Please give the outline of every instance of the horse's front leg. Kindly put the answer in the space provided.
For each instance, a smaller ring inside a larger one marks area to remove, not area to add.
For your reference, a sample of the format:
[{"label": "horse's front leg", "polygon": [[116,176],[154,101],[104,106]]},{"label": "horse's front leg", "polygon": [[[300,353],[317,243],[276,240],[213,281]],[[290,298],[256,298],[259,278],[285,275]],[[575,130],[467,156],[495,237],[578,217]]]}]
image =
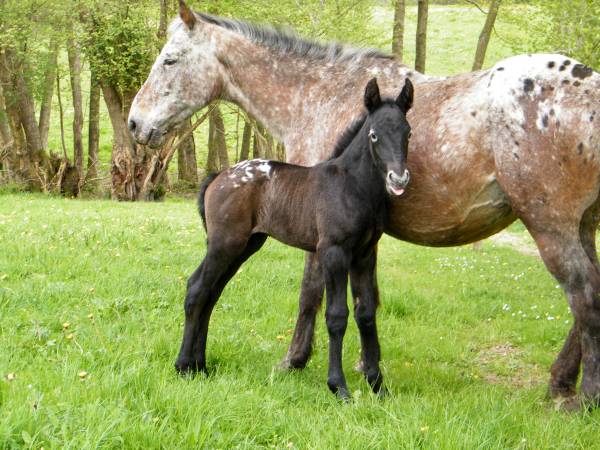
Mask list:
[{"label": "horse's front leg", "polygon": [[316,316],[322,302],[324,287],[323,273],[317,255],[311,252],[306,252],[304,274],[302,282],[299,304],[299,311],[294,332],[292,341],[286,356],[282,362],[281,367],[288,369],[300,369],[305,367],[311,355]]},{"label": "horse's front leg", "polygon": [[352,262],[350,269],[350,281],[354,304],[354,315],[359,329],[361,340],[361,369],[374,392],[380,393],[383,380],[379,365],[380,357],[380,348],[376,324],[376,310],[379,303],[379,296],[376,275],[376,247],[373,247],[364,257]]},{"label": "horse's front leg", "polygon": [[322,265],[326,292],[326,321],[329,337],[329,357],[328,384],[330,390],[342,399],[347,400],[351,397],[347,387],[342,365],[343,338],[346,330],[349,312],[346,297],[349,263],[350,259],[348,253],[340,246],[323,245],[319,247],[318,254]]}]

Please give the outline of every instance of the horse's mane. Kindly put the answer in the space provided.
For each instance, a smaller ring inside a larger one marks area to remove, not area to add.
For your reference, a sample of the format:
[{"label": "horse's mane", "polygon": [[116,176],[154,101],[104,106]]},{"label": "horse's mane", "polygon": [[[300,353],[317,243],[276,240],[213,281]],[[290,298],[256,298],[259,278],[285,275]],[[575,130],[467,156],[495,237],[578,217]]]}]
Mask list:
[{"label": "horse's mane", "polygon": [[331,62],[350,61],[367,57],[385,59],[393,59],[393,57],[375,49],[356,49],[337,43],[325,44],[303,38],[288,28],[277,28],[267,25],[258,25],[241,20],[225,18],[197,12],[196,14],[204,21],[232,31],[242,35],[254,42],[285,53],[317,60],[323,60]]},{"label": "horse's mane", "polygon": [[[336,143],[333,151],[331,155],[328,160],[334,159],[342,155],[349,146],[363,126],[367,118],[368,114],[364,113],[364,114],[352,122],[352,124],[341,134]],[[389,99],[384,99],[380,107],[386,105],[396,105],[395,100]]]}]

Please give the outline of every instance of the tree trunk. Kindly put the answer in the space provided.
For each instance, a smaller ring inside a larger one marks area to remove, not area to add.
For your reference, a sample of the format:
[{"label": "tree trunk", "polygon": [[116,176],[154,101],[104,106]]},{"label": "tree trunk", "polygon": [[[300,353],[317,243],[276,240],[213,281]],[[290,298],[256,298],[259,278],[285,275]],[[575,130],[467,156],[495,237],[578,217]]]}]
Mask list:
[{"label": "tree trunk", "polygon": [[107,83],[101,82],[101,86],[105,103],[107,107],[113,130],[113,144],[111,160],[111,172],[112,182],[111,195],[113,199],[128,200],[132,201],[136,199],[138,191],[135,178],[136,154],[135,144],[129,136],[125,123],[126,119],[123,114],[122,99],[119,93],[114,87]]},{"label": "tree trunk", "polygon": [[285,148],[284,144],[280,142],[280,143],[277,144],[277,160],[282,161],[286,161],[286,155]]},{"label": "tree trunk", "polygon": [[265,158],[269,160],[271,160],[275,159],[275,153],[274,142],[273,138],[271,134],[267,132],[265,147]]},{"label": "tree trunk", "polygon": [[260,126],[255,120],[254,125],[255,127],[253,135],[252,148],[252,158],[256,159],[262,157],[261,150],[262,150],[260,133],[259,132],[259,128]]},{"label": "tree trunk", "polygon": [[167,7],[167,0],[160,0],[160,9],[159,24],[157,32],[157,36],[161,43],[166,39],[167,25],[168,8]]},{"label": "tree trunk", "polygon": [[249,159],[249,154],[252,136],[252,125],[246,120],[244,120],[244,125],[242,141],[240,153],[239,157],[239,161],[243,161]]},{"label": "tree trunk", "polygon": [[[26,149],[25,138],[20,120],[17,106],[9,83],[6,78],[7,74],[0,64],[0,81],[2,85],[2,115],[0,121],[2,137],[5,143],[4,154],[3,158],[4,162],[3,166],[5,170],[9,171],[9,179],[15,179],[19,182],[26,182],[29,176],[30,165]],[[7,144],[12,141],[12,145]]]},{"label": "tree trunk", "polygon": [[[210,111],[209,122],[209,157],[207,163],[207,169],[209,173],[215,172],[229,167],[229,162],[224,130],[225,130],[222,114],[218,105],[214,105]],[[218,169],[216,163],[218,158]]]},{"label": "tree trunk", "polygon": [[501,0],[492,0],[490,5],[485,24],[480,34],[479,38],[472,70],[475,71],[481,69],[485,60],[486,53],[490,38],[498,12],[500,6]]},{"label": "tree trunk", "polygon": [[[193,134],[190,134],[190,136],[182,141],[178,150],[178,177],[180,181],[188,182],[194,185],[198,184],[197,167],[197,163],[195,149],[196,151]],[[178,133],[179,139],[183,136],[191,126],[191,120],[188,120],[185,127]]]},{"label": "tree trunk", "polygon": [[78,174],[79,180],[83,180],[84,173],[83,170],[83,140],[82,136],[83,122],[83,107],[81,85],[81,68],[80,49],[71,36],[67,41],[68,60],[69,62],[71,87],[74,112],[73,125],[73,139],[74,161]]},{"label": "tree trunk", "polygon": [[42,101],[39,116],[39,126],[41,139],[44,150],[48,150],[48,137],[52,107],[52,101],[54,93],[54,86],[56,77],[58,42],[54,41],[51,45],[51,49],[48,60],[44,76]]},{"label": "tree trunk", "polygon": [[97,184],[96,181],[98,174],[98,164],[100,125],[100,85],[93,70],[90,77],[89,119],[88,130],[88,159],[86,181],[93,185]]},{"label": "tree trunk", "polygon": [[5,182],[11,179],[13,175],[12,161],[14,143],[13,142],[5,106],[3,94],[0,82],[0,182]]},{"label": "tree trunk", "polygon": [[[51,169],[48,157],[42,145],[38,123],[35,110],[33,95],[25,79],[26,66],[19,60],[14,50],[6,47],[1,55],[0,65],[2,65],[0,76],[4,86],[10,88],[10,93],[4,90],[8,113],[18,116],[13,118],[15,129],[22,127],[25,139],[26,153],[20,157],[23,161],[22,167],[26,172],[25,180],[29,188],[36,190],[45,190],[51,175]],[[13,130],[13,137],[17,136],[15,130]]]},{"label": "tree trunk", "polygon": [[12,140],[12,136],[9,123],[5,105],[4,97],[2,87],[0,82],[0,137],[2,145],[7,146]]},{"label": "tree trunk", "polygon": [[415,68],[418,72],[425,73],[426,59],[426,41],[427,33],[428,11],[428,0],[418,0],[418,13],[416,39],[416,45]]},{"label": "tree trunk", "polygon": [[395,0],[394,24],[393,25],[392,50],[393,55],[397,60],[402,61],[403,59],[403,42],[404,32],[405,14],[406,0]]}]

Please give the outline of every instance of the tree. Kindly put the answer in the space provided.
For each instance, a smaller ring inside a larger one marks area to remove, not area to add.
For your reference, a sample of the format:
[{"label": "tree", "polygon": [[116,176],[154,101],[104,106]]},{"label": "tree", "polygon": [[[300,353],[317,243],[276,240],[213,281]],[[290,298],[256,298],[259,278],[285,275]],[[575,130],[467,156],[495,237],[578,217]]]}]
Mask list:
[{"label": "tree", "polygon": [[[192,133],[180,145],[178,153],[178,180],[189,183],[193,186],[196,186],[198,182],[197,166],[195,141]],[[188,120],[185,127],[179,132],[178,136],[181,138],[183,133],[192,126],[191,120]]]},{"label": "tree", "polygon": [[492,0],[487,15],[485,23],[479,37],[477,48],[472,69],[474,71],[481,69],[485,60],[485,56],[491,35],[501,2],[501,0]]},{"label": "tree", "polygon": [[424,73],[426,64],[426,43],[427,33],[428,11],[428,0],[418,0],[418,16],[417,20],[416,43],[415,69],[419,72]]},{"label": "tree", "polygon": [[81,86],[81,62],[79,46],[72,34],[67,39],[67,48],[71,88],[74,113],[74,117],[72,125],[73,129],[73,144],[74,160],[79,180],[84,180],[83,163],[83,104]]},{"label": "tree", "polygon": [[393,27],[392,48],[392,53],[397,60],[402,61],[403,59],[404,29],[406,0],[395,0],[394,19]]},{"label": "tree", "polygon": [[503,21],[511,23],[517,28],[527,30],[527,33],[522,33],[512,37],[508,35],[503,37],[510,45],[514,53],[534,53],[539,52],[560,53],[576,59],[593,68],[600,71],[600,3],[596,0],[530,0],[517,8],[505,8],[502,13]]},{"label": "tree", "polygon": [[98,157],[99,151],[100,123],[100,106],[101,88],[95,72],[91,70],[90,77],[89,117],[88,130],[88,160],[87,167],[86,182],[95,185],[98,174],[98,167],[99,161]]}]

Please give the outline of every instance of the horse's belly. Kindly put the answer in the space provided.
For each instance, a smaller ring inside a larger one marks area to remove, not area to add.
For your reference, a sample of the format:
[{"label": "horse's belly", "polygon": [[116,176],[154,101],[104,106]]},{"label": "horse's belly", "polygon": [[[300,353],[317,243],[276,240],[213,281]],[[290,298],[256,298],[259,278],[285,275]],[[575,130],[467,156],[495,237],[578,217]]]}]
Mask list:
[{"label": "horse's belly", "polygon": [[386,232],[400,239],[420,245],[435,246],[454,246],[474,242],[494,234],[506,227],[516,219],[507,196],[500,187],[493,176],[489,176],[473,193],[473,185],[469,185],[468,191],[452,190],[451,185],[437,186],[433,189],[424,189],[421,193],[419,184],[412,190],[408,191],[406,197],[396,200],[391,207]]}]

